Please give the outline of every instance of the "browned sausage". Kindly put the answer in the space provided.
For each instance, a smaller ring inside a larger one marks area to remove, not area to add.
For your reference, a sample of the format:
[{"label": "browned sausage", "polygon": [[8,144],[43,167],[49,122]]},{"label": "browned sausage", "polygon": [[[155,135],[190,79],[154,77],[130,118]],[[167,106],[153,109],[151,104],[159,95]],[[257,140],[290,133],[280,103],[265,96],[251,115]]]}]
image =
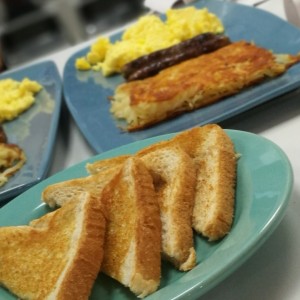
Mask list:
[{"label": "browned sausage", "polygon": [[0,125],[0,143],[7,143],[7,138],[3,128],[1,124]]},{"label": "browned sausage", "polygon": [[179,63],[185,60],[196,57],[202,54],[208,53],[230,44],[230,39],[223,35],[218,35],[211,33],[204,33],[170,47],[150,53],[150,54],[142,56],[126,64],[123,68],[122,72],[125,79],[129,81],[146,78],[154,75],[163,69]]}]

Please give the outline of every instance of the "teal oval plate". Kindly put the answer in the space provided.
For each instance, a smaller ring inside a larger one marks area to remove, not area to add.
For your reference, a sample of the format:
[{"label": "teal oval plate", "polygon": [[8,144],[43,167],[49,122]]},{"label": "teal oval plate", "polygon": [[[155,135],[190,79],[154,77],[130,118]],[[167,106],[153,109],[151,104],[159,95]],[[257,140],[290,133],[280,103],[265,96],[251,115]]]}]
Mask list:
[{"label": "teal oval plate", "polygon": [[[197,253],[197,266],[192,270],[186,273],[177,271],[167,263],[163,263],[161,285],[158,291],[146,298],[150,300],[167,299],[195,299],[200,296],[219,283],[240,266],[246,259],[250,257],[269,236],[280,222],[285,212],[291,192],[293,180],[292,170],[288,159],[282,150],[272,142],[260,136],[240,131],[227,130],[234,143],[236,152],[240,154],[237,173],[236,206],[233,226],[229,234],[219,242],[210,243],[205,239],[199,236],[195,236],[195,245]],[[50,184],[72,178],[86,176],[85,163],[123,154],[132,153],[152,143],[170,138],[173,134],[169,134],[140,141],[114,149],[84,161],[45,180],[28,190],[0,209],[0,226],[19,225],[26,224],[31,220],[40,216],[51,210],[45,204],[41,203],[40,196],[43,189]],[[132,293],[120,284],[104,275],[100,274],[95,282],[90,299],[137,299]],[[0,287],[0,300],[17,299],[4,289]]]}]

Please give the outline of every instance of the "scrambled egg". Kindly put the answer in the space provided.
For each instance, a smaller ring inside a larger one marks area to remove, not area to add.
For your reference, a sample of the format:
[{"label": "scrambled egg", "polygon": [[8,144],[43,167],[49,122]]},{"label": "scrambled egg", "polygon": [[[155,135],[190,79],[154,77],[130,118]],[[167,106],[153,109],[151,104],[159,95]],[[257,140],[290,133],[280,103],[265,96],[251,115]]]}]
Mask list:
[{"label": "scrambled egg", "polygon": [[92,45],[90,50],[85,57],[81,57],[77,59],[75,65],[78,70],[101,70],[104,76],[120,72],[125,64],[143,55],[149,54],[154,51],[169,47],[180,42],[206,32],[219,33],[223,32],[224,28],[220,20],[213,14],[209,12],[206,8],[200,9],[193,7],[189,7],[181,9],[171,9],[166,12],[166,22],[162,21],[158,16],[152,15],[147,15],[141,18],[134,24],[127,29],[123,34],[121,40],[111,43],[108,38],[101,37]]},{"label": "scrambled egg", "polygon": [[42,86],[35,81],[32,81],[26,78],[21,81],[17,81],[12,79],[8,79],[0,80],[0,122],[7,121],[11,120],[15,118],[30,107],[34,103],[35,99],[35,94],[41,90]]}]

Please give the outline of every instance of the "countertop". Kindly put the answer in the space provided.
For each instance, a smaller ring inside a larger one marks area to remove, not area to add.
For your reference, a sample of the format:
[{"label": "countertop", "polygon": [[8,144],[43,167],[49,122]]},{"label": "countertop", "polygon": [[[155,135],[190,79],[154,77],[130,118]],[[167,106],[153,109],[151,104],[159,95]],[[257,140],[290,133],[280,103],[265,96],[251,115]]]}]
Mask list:
[{"label": "countertop", "polygon": [[[230,276],[203,296],[200,300],[219,300],[223,299],[240,300],[261,300],[265,299],[280,300],[300,300],[300,220],[299,216],[300,208],[300,161],[299,157],[300,151],[299,133],[300,125],[300,89],[292,92],[231,119],[225,121],[220,124],[223,128],[248,131],[263,136],[277,144],[287,155],[292,165],[294,176],[294,185],[291,197],[285,216],[280,224],[270,237],[255,254]],[[63,106],[51,167],[48,176],[94,155],[94,153],[77,127],[65,106]],[[56,62],[61,76],[63,73],[64,64],[70,55],[91,42],[87,42],[47,57]],[[258,7],[285,18],[282,0],[271,0]]]}]

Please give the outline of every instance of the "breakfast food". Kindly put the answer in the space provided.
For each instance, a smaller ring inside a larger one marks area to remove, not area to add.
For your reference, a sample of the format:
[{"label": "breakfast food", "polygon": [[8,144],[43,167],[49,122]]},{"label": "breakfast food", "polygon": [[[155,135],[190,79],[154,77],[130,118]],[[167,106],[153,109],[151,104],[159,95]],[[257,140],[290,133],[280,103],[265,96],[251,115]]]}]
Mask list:
[{"label": "breakfast food", "polygon": [[[142,160],[152,176],[157,199],[159,206],[162,225],[162,254],[164,258],[173,263],[175,267],[182,271],[186,271],[192,269],[196,263],[196,255],[193,243],[192,220],[192,212],[194,205],[194,187],[196,183],[195,173],[196,171],[192,159],[180,148],[175,145],[169,145],[163,148],[154,145],[139,152],[134,155]],[[89,173],[93,175],[105,172],[110,172],[119,165],[124,163],[131,156],[127,155],[123,155],[114,158],[98,161],[92,164],[87,164],[86,167]]]},{"label": "breakfast food", "polygon": [[[76,179],[51,185],[44,190],[42,197],[44,201],[52,206],[59,205],[64,205],[72,199],[79,199],[81,192],[89,192],[95,195],[100,193],[102,202],[107,212],[107,227],[102,271],[127,286],[139,297],[143,297],[156,290],[160,281],[161,224],[158,205],[154,195],[154,189],[151,176],[142,161],[137,158],[129,158],[123,164],[119,165],[118,161],[113,167],[104,171],[105,175],[98,174],[92,175],[86,179]],[[107,174],[108,170],[112,174],[109,178]]]},{"label": "breakfast food", "polygon": [[175,267],[182,271],[186,271],[192,269],[196,264],[196,255],[194,247],[192,225],[192,213],[194,205],[194,189],[196,181],[196,172],[194,164],[191,158],[181,148],[171,145],[167,147],[155,149],[155,147],[149,151],[146,149],[136,154],[136,156],[141,158],[152,175],[157,199],[159,204],[162,227],[162,253],[164,257],[175,265]]},{"label": "breakfast food", "polygon": [[77,299],[88,299],[93,284],[100,269],[103,256],[103,248],[105,229],[105,219],[99,199],[92,197],[86,193],[81,195],[81,201],[71,201],[61,208],[33,221],[27,226],[0,227],[0,283],[21,299],[58,299],[62,300]]},{"label": "breakfast food", "polygon": [[9,144],[8,141],[7,137],[3,128],[1,124],[0,125],[0,187],[4,185],[13,174],[15,173],[23,166],[26,161],[26,157],[24,152],[21,148],[14,144]]},{"label": "breakfast food", "polygon": [[131,157],[131,155],[121,155],[115,157],[109,158],[94,162],[95,163],[87,163],[86,166],[86,170],[87,170],[89,174],[93,175],[100,174],[105,174],[105,173],[109,174],[114,170],[118,169],[127,159]]},{"label": "breakfast food", "polygon": [[0,122],[8,121],[12,120],[18,116],[34,104],[35,98],[35,94],[39,92],[43,88],[40,84],[27,78],[26,78],[21,81],[17,81],[12,79],[6,79],[0,80]]},{"label": "breakfast food", "polygon": [[159,209],[155,196],[151,175],[140,159],[136,158],[129,158],[123,165],[120,173],[105,187],[102,195],[102,199],[108,211],[108,221],[103,263],[103,272],[122,283],[123,285],[128,286],[133,293],[142,298],[154,292],[158,287],[160,283],[161,267],[161,236],[162,232]]},{"label": "breakfast food", "polygon": [[130,26],[123,34],[120,40],[112,43],[105,37],[100,38],[92,45],[90,50],[85,57],[81,57],[77,59],[75,65],[77,69],[82,70],[101,70],[103,75],[106,76],[121,72],[125,64],[139,57],[150,53],[159,50],[166,48],[205,32],[220,33],[224,31],[224,27],[219,19],[205,8],[201,9],[197,9],[194,7],[187,7],[178,9],[171,9],[166,12],[166,22],[162,21],[158,16],[152,14],[141,17],[136,23]]},{"label": "breakfast food", "polygon": [[60,182],[50,185],[43,190],[42,195],[42,199],[51,207],[63,206],[63,205],[71,200],[75,200],[80,198],[83,192],[87,192],[95,196],[99,196],[106,184],[108,184],[119,171],[122,165],[120,164],[114,164],[113,169],[111,167],[109,170],[93,175],[82,178],[71,179],[71,180]]},{"label": "breakfast food", "polygon": [[236,178],[236,163],[237,159],[232,141],[222,128],[214,124],[201,127],[196,127],[181,133],[174,137],[172,142],[179,145],[193,158],[196,168],[196,175],[197,181],[195,195],[195,202],[193,212],[193,228],[211,241],[217,240],[225,236],[230,230],[233,220],[235,192]]},{"label": "breakfast food", "polygon": [[230,42],[229,38],[220,34],[218,35],[210,33],[204,33],[170,47],[150,53],[150,54],[142,56],[128,63],[123,67],[122,72],[124,78],[128,81],[147,78],[156,74],[160,71],[166,68],[179,63],[188,59],[196,57],[202,54],[211,52],[229,44]]},{"label": "breakfast food", "polygon": [[[219,240],[225,236],[229,231],[231,227],[233,219],[235,191],[236,177],[236,168],[237,158],[232,141],[223,129],[219,126],[215,124],[209,124],[207,125],[187,130],[180,133],[170,140],[154,144],[138,152],[136,155],[143,158],[148,153],[153,156],[157,153],[171,147],[179,147],[188,154],[194,163],[196,171],[196,176],[192,224],[193,228],[211,241]],[[100,172],[105,169],[106,160],[88,164],[87,169],[92,174],[102,173]],[[114,157],[106,163],[108,168],[113,165]],[[150,161],[148,164],[150,171],[154,164]],[[161,164],[161,168],[166,168],[165,164]],[[179,171],[174,171],[175,178]],[[156,177],[154,173],[154,183]],[[122,159],[126,159],[125,155]],[[118,161],[120,164],[120,157]]]},{"label": "breakfast food", "polygon": [[[99,246],[100,257],[90,254],[86,262],[95,264],[85,292],[89,293],[92,282],[95,278],[94,271],[101,266],[101,271],[127,287],[137,296],[142,298],[156,291],[160,285],[161,267],[161,258],[167,258],[179,270],[188,271],[197,264],[195,247],[193,243],[194,234],[193,228],[209,242],[223,238],[229,231],[232,225],[233,218],[236,175],[236,157],[232,141],[223,129],[217,125],[212,124],[191,129],[178,134],[168,140],[153,144],[133,154],[128,154],[89,163],[85,166],[90,175],[53,184],[45,188],[41,198],[52,207],[61,206],[59,209],[31,222],[30,226],[14,227],[10,229],[0,228],[0,282],[15,294],[25,298],[27,291],[39,293],[37,282],[41,281],[38,272],[31,272],[27,258],[36,269],[42,261],[41,273],[46,268],[55,268],[62,261],[73,260],[73,256],[69,254],[70,247],[77,249],[76,242],[82,245],[78,227],[88,223],[87,229],[92,230],[92,235],[98,233],[104,243],[93,245],[92,252]],[[51,289],[51,296],[56,293],[62,293],[62,297],[56,299],[81,299],[81,294],[76,289],[70,291],[72,282],[64,283],[70,272],[62,271],[58,281],[52,280],[53,285],[42,281],[43,291],[42,299],[49,299],[45,296]],[[48,249],[54,250],[57,244],[62,244],[58,251],[50,252],[61,254],[51,257],[51,267],[43,257]],[[12,261],[14,255],[13,250],[17,247],[26,256],[25,261],[19,255],[16,262]],[[17,265],[21,265],[20,270],[27,270],[18,277],[6,276],[13,273]],[[80,276],[85,279],[88,273],[87,269],[80,269]],[[29,284],[26,288],[26,282],[30,280],[34,276],[35,285]],[[85,215],[87,205],[91,216],[91,225],[88,220],[89,214]],[[97,226],[94,221],[98,213],[101,220]],[[77,263],[73,263],[76,276],[78,275]],[[37,239],[39,246],[30,244]],[[55,291],[51,288],[55,284]]]},{"label": "breakfast food", "polygon": [[127,124],[125,129],[130,131],[144,128],[187,111],[194,110],[222,99],[230,95],[236,94],[245,88],[258,83],[267,78],[272,78],[278,76],[283,73],[291,66],[300,61],[300,55],[274,54],[270,51],[245,41],[239,41],[230,44],[215,51],[198,57],[190,59],[179,64],[163,70],[155,76],[141,80],[124,83],[118,86],[114,94],[111,98],[111,111],[116,118],[125,120]]},{"label": "breakfast food", "polygon": [[4,185],[13,174],[14,174],[25,164],[26,160],[26,156],[24,152],[21,148],[14,144],[2,143],[0,143],[0,187]]},{"label": "breakfast food", "polygon": [[[154,145],[139,152],[134,155],[142,160],[152,176],[157,199],[159,206],[162,225],[162,254],[164,258],[173,263],[175,267],[182,271],[186,271],[192,269],[196,263],[196,255],[193,243],[192,220],[192,213],[194,205],[194,187],[196,183],[196,172],[194,164],[191,158],[181,148],[174,145],[168,145],[163,148]],[[122,164],[130,157],[128,154],[114,158],[100,161],[86,166],[88,172],[94,176],[103,172],[111,170],[120,164]]]},{"label": "breakfast food", "polygon": [[6,143],[7,141],[7,137],[3,128],[1,124],[0,125],[0,143]]}]

